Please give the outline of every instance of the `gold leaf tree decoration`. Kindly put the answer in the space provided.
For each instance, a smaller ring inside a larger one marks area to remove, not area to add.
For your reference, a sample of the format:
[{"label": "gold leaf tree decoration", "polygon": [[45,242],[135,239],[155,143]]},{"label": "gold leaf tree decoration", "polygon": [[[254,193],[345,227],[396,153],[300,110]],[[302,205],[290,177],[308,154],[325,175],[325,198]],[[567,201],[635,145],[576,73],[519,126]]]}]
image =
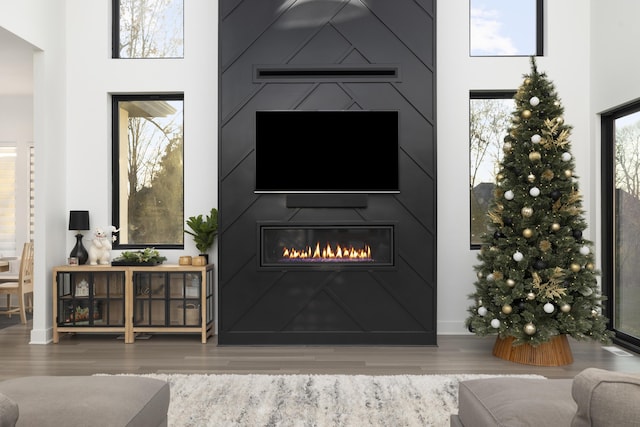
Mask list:
[{"label": "gold leaf tree decoration", "polygon": [[479,264],[475,266],[476,278],[465,324],[470,331],[480,336],[497,335],[501,338],[513,338],[513,345],[528,344],[535,346],[548,342],[559,335],[567,335],[577,339],[594,339],[608,344],[613,334],[606,329],[607,320],[601,313],[602,302],[605,298],[599,291],[592,242],[585,238],[586,222],[583,216],[582,203],[571,147],[571,127],[564,121],[564,110],[552,83],[544,73],[539,72],[532,56],[530,73],[526,74],[514,97],[516,107],[511,116],[511,123],[504,131],[504,153],[497,174],[499,178],[488,209],[488,227],[481,237],[482,245],[478,255]]}]

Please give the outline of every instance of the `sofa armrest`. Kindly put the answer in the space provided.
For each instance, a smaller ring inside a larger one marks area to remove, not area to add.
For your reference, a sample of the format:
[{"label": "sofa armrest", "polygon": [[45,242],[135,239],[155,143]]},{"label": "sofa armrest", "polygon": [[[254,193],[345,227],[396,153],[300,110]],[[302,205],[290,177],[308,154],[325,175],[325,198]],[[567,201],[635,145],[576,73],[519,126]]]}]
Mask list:
[{"label": "sofa armrest", "polygon": [[632,374],[610,371],[594,368],[587,368],[578,374],[574,379],[572,386],[572,396],[577,405],[577,411],[572,422],[572,427],[582,427],[637,426],[640,419],[640,374]]},{"label": "sofa armrest", "polygon": [[4,394],[0,393],[0,427],[14,427],[19,417],[19,409],[17,403]]}]

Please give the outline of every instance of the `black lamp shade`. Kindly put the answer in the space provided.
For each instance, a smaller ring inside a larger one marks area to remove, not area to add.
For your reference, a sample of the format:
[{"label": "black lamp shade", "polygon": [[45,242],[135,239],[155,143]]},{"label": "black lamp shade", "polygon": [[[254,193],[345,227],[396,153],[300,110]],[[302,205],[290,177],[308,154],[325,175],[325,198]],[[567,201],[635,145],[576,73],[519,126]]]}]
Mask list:
[{"label": "black lamp shade", "polygon": [[71,210],[69,217],[69,225],[68,230],[90,230],[89,221],[89,211],[83,210],[85,211],[77,210]]}]

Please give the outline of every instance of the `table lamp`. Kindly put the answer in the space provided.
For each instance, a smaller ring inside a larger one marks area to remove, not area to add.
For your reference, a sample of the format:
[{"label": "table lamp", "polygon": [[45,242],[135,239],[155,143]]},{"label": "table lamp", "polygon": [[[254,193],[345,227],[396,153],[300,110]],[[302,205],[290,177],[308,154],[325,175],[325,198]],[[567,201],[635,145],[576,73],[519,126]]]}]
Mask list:
[{"label": "table lamp", "polygon": [[79,265],[85,264],[88,259],[88,253],[82,243],[83,236],[79,231],[85,231],[90,229],[89,222],[89,211],[71,210],[69,217],[69,224],[68,229],[77,232],[76,237],[76,243],[70,254],[70,257],[77,257]]}]

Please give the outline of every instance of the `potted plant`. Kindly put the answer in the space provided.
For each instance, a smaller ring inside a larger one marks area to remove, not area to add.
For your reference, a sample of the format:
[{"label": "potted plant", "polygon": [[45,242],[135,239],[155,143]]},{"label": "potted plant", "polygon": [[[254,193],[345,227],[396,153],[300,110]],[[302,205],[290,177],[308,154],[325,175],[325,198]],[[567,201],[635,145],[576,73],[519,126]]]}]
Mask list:
[{"label": "potted plant", "polygon": [[112,265],[133,266],[154,266],[163,263],[167,258],[164,256],[160,255],[159,251],[151,247],[143,250],[122,252],[120,256],[116,258],[112,261]]},{"label": "potted plant", "polygon": [[204,256],[208,262],[208,256],[207,252],[213,244],[218,231],[218,212],[216,208],[212,208],[209,214],[203,217],[203,215],[193,216],[189,217],[186,222],[187,226],[191,229],[185,229],[184,231],[193,237],[196,247],[200,253],[200,256]]}]

